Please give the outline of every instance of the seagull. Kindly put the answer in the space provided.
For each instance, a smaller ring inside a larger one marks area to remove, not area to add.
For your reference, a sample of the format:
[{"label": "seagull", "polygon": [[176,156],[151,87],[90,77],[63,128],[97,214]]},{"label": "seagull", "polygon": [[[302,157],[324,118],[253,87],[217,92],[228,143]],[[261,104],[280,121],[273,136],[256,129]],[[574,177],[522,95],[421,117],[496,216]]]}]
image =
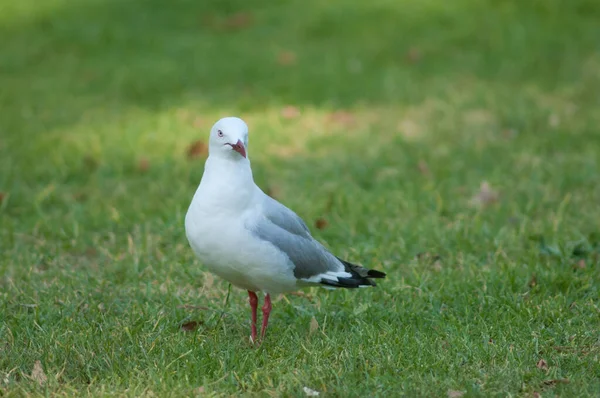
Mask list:
[{"label": "seagull", "polygon": [[213,273],[237,287],[248,291],[251,312],[251,342],[257,342],[257,316],[258,298],[256,292],[264,292],[264,298],[261,339],[264,339],[272,306],[271,295],[291,292],[309,286],[322,286],[328,288],[355,288],[377,286],[371,278],[384,278],[386,274],[380,271],[367,269],[338,258],[313,238],[306,224],[296,213],[263,192],[254,182],[248,152],[248,127],[242,119],[235,117],[228,117],[218,120],[211,129],[208,148],[209,152],[201,181],[194,195],[185,217],[185,228],[188,241],[197,258]]}]

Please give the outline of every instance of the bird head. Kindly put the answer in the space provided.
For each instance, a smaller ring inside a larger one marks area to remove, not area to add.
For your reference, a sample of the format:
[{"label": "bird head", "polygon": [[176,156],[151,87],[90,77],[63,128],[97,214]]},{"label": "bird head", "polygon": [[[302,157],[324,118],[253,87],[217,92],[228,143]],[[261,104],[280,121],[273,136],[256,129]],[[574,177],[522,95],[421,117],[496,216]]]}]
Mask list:
[{"label": "bird head", "polygon": [[225,117],[216,122],[211,129],[209,141],[209,154],[232,159],[238,159],[247,158],[248,136],[248,127],[242,119],[235,117]]}]

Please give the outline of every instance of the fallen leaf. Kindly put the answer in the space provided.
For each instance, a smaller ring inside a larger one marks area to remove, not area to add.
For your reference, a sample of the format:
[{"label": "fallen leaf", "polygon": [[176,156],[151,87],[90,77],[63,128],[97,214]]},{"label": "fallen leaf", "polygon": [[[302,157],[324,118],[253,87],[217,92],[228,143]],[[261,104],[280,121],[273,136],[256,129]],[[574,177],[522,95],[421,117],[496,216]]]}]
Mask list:
[{"label": "fallen leaf", "polygon": [[85,155],[82,161],[84,166],[84,167],[90,171],[93,171],[97,169],[99,165],[99,163],[97,159],[90,155]]},{"label": "fallen leaf", "polygon": [[253,15],[247,12],[240,12],[231,16],[224,21],[223,26],[228,30],[238,30],[249,27],[253,24],[254,20]]},{"label": "fallen leaf", "polygon": [[541,398],[541,394],[539,392],[535,391],[531,394],[531,397],[534,398]]},{"label": "fallen leaf", "polygon": [[36,360],[34,364],[33,369],[31,374],[31,378],[41,386],[45,384],[47,380],[47,376],[45,374],[43,370],[42,365],[40,360]]},{"label": "fallen leaf", "polygon": [[575,269],[584,269],[586,268],[586,264],[585,259],[581,259],[572,267]]},{"label": "fallen leaf", "polygon": [[431,257],[429,252],[420,252],[415,255],[415,259],[419,260]]},{"label": "fallen leaf", "polygon": [[420,173],[423,175],[429,176],[431,174],[430,171],[430,170],[427,164],[424,160],[420,160],[418,164],[418,168]]},{"label": "fallen leaf", "polygon": [[296,64],[297,60],[297,57],[295,53],[291,51],[282,51],[278,54],[277,59],[277,61],[280,65],[285,66],[290,66]]},{"label": "fallen leaf", "polygon": [[411,47],[408,51],[406,55],[406,59],[411,63],[417,63],[422,58],[422,54],[420,50],[419,49],[415,47]]},{"label": "fallen leaf", "polygon": [[189,321],[187,322],[182,324],[180,327],[182,331],[188,332],[196,330],[199,326],[201,324],[197,321]]},{"label": "fallen leaf", "polygon": [[195,117],[193,122],[193,126],[198,129],[200,129],[204,128],[206,124],[206,120],[204,118],[200,117]]},{"label": "fallen leaf", "polygon": [[536,367],[539,369],[546,371],[548,370],[548,366],[547,362],[543,359],[541,359],[537,362]]},{"label": "fallen leaf", "polygon": [[312,396],[318,396],[320,393],[317,391],[312,389],[305,386],[304,388],[303,386],[303,390],[306,395],[307,396],[311,397]]},{"label": "fallen leaf", "polygon": [[146,172],[149,168],[150,165],[148,160],[145,158],[143,158],[139,160],[138,165],[138,170],[141,172]]},{"label": "fallen leaf", "polygon": [[547,380],[543,381],[543,384],[549,386],[553,386],[557,384],[569,384],[571,380],[567,379],[550,379],[552,380]]},{"label": "fallen leaf", "polygon": [[205,392],[205,387],[203,386],[201,386],[197,388],[196,387],[195,392],[197,394],[204,394]]},{"label": "fallen leaf", "polygon": [[315,317],[313,315],[310,322],[309,335],[311,335],[318,330],[319,326],[319,325]]},{"label": "fallen leaf", "polygon": [[536,286],[537,284],[537,278],[536,274],[533,274],[528,284],[529,287],[532,288]]},{"label": "fallen leaf", "polygon": [[304,293],[306,292],[299,291],[295,291],[297,292],[291,292],[288,294],[304,298],[310,301],[312,301],[313,297],[311,295]]},{"label": "fallen leaf", "polygon": [[188,147],[187,154],[188,158],[191,159],[196,158],[200,156],[205,155],[208,153],[208,149],[206,144],[203,141],[199,140],[194,142]]},{"label": "fallen leaf", "polygon": [[75,201],[79,202],[83,202],[87,200],[88,199],[88,195],[87,192],[83,191],[75,192],[72,196],[72,197]]},{"label": "fallen leaf", "polygon": [[490,184],[486,181],[483,181],[480,186],[479,192],[478,192],[471,198],[470,203],[472,206],[479,207],[485,207],[498,201],[499,197],[499,194],[491,188]]},{"label": "fallen leaf", "polygon": [[289,105],[284,107],[281,111],[281,116],[285,118],[286,119],[291,119],[296,118],[300,116],[300,112],[297,107]]},{"label": "fallen leaf", "polygon": [[316,228],[321,230],[326,228],[328,226],[328,222],[323,218],[320,218],[316,220],[315,224]]},{"label": "fallen leaf", "polygon": [[518,135],[518,131],[515,129],[504,129],[502,132],[502,134],[505,139],[511,139],[517,136]]},{"label": "fallen leaf", "polygon": [[355,120],[355,118],[353,114],[347,111],[342,110],[340,111],[336,111],[330,114],[329,114],[327,119],[332,122],[342,125],[346,127],[349,127],[354,124]]},{"label": "fallen leaf", "polygon": [[466,392],[453,390],[448,390],[447,393],[448,398],[458,398],[462,397],[465,393]]},{"label": "fallen leaf", "polygon": [[6,195],[5,193],[1,192],[0,193],[0,204],[2,203]]},{"label": "fallen leaf", "polygon": [[275,186],[271,185],[266,188],[266,194],[272,198],[276,200],[278,196],[279,198],[280,190],[277,186]]}]

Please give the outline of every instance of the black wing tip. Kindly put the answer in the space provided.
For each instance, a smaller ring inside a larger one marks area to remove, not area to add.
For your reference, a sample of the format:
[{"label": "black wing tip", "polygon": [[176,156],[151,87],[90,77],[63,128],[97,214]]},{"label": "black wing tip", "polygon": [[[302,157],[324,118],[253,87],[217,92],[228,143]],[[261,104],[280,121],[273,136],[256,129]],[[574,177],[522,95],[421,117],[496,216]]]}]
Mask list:
[{"label": "black wing tip", "polygon": [[384,278],[387,276],[386,273],[382,272],[383,271],[374,270],[370,269],[372,270],[368,270],[367,277],[370,278]]},{"label": "black wing tip", "polygon": [[319,282],[324,285],[335,287],[344,288],[374,287],[378,285],[369,278],[386,278],[386,273],[376,270],[370,270],[365,268],[348,262],[338,258],[338,260],[344,264],[346,272],[350,273],[352,276],[347,278],[341,277],[336,278],[337,280],[326,279],[324,278]]}]

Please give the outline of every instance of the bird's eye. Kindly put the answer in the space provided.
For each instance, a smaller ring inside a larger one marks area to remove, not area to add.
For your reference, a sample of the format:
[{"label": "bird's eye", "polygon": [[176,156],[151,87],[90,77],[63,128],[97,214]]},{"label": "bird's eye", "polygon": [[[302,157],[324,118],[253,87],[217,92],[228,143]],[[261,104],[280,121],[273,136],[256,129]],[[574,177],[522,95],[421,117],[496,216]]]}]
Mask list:
[{"label": "bird's eye", "polygon": [[218,133],[218,137],[223,137],[223,132],[220,130],[218,130],[217,135]]}]

